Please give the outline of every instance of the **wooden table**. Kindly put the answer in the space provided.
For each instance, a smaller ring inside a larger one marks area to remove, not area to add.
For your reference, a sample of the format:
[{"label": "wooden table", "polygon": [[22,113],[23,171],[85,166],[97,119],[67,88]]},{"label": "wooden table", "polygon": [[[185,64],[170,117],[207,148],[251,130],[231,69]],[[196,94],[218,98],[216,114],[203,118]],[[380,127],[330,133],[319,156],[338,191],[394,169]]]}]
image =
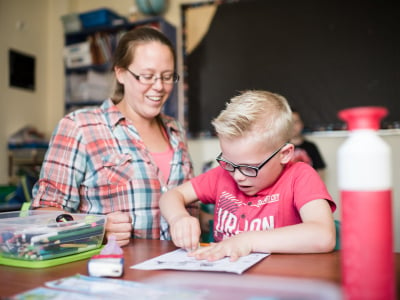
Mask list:
[{"label": "wooden table", "polygon": [[[340,270],[340,252],[333,252],[324,254],[273,254],[249,269],[243,275],[229,274],[222,274],[228,278],[239,277],[244,280],[248,277],[257,276],[281,276],[285,277],[323,280],[334,284],[339,287],[341,279]],[[45,282],[77,274],[78,273],[87,275],[87,260],[79,261],[53,267],[38,269],[17,268],[17,267],[0,266],[0,296],[10,296],[39,286],[43,286]],[[132,241],[130,245],[124,247],[125,271],[122,279],[136,281],[145,281],[150,280],[156,276],[165,275],[183,274],[189,276],[198,272],[172,271],[168,270],[162,271],[147,271],[132,269],[128,268],[133,265],[151,258],[176,249],[172,243],[167,241],[151,240],[141,240],[137,239]],[[400,253],[396,253],[396,272],[400,275]],[[397,276],[397,285],[398,295],[400,295],[400,276]]]}]

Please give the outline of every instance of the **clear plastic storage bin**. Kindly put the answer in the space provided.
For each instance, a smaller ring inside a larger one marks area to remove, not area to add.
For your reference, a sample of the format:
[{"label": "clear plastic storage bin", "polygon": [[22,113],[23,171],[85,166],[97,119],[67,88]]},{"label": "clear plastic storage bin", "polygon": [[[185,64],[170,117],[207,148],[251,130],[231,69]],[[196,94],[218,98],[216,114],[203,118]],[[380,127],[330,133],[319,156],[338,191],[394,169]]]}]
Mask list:
[{"label": "clear plastic storage bin", "polygon": [[102,215],[76,214],[69,214],[73,217],[72,221],[57,222],[56,218],[62,213],[53,211],[21,211],[13,212],[0,213],[0,257],[31,261],[40,261],[63,257],[84,252],[98,248],[101,246],[104,235],[106,216]]}]

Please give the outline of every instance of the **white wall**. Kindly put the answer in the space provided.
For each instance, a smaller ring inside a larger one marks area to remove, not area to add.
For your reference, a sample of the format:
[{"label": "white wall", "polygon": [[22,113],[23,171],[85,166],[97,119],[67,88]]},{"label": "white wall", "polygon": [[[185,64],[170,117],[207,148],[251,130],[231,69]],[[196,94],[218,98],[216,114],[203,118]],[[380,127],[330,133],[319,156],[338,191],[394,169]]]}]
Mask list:
[{"label": "white wall", "polygon": [[[338,210],[334,215],[340,220],[340,193],[337,187],[337,162],[336,157],[338,149],[348,135],[344,132],[325,132],[317,133],[319,132],[307,136],[309,139],[313,141],[318,145],[326,160],[328,165],[325,180],[329,191],[338,205]],[[394,227],[395,248],[396,252],[400,252],[400,156],[397,154],[400,153],[400,130],[383,130],[379,132],[380,136],[388,143],[392,150],[392,171],[393,197],[392,208]]]},{"label": "white wall", "polygon": [[[329,191],[336,203],[338,208],[334,214],[336,219],[341,220],[341,212],[340,193],[337,186],[337,161],[336,157],[338,149],[347,137],[347,133],[343,131],[338,132],[317,132],[313,134],[307,135],[308,139],[316,143],[320,150],[327,164],[327,168],[325,174],[325,182]],[[400,130],[384,130],[380,132],[381,137],[389,144],[392,150],[393,205],[392,211],[393,211],[395,246],[396,251],[400,253],[400,156],[397,154],[400,153]],[[189,149],[192,156],[195,172],[197,175],[201,172],[203,163],[214,159],[221,152],[217,138],[204,138],[189,141]]]},{"label": "white wall", "polygon": [[[135,0],[8,0],[0,0],[0,106],[0,184],[8,184],[7,140],[10,135],[26,125],[32,125],[49,137],[60,118],[64,115],[64,71],[62,51],[64,46],[64,34],[61,20],[61,16],[74,12],[82,12],[105,7],[111,8],[118,13],[125,16],[129,15],[129,8],[135,4]],[[10,47],[20,51],[25,52],[36,57],[36,88],[34,92],[8,87],[8,51]],[[178,27],[178,33],[180,38],[180,3],[200,2],[197,0],[175,0],[169,2],[169,6],[164,16],[166,20]],[[23,26],[17,28],[17,24],[23,24]]]},{"label": "white wall", "polygon": [[[0,182],[7,183],[7,138],[13,133],[22,127],[29,124],[34,125],[42,129],[46,127],[47,119],[47,95],[50,94],[48,88],[52,83],[48,82],[49,74],[49,68],[52,63],[53,54],[48,46],[50,41],[53,41],[52,35],[53,31],[50,25],[49,12],[51,1],[47,0],[28,1],[22,0],[0,0],[0,34],[1,38],[0,53],[1,68],[0,75]],[[8,52],[11,48],[31,55],[36,58],[36,86],[34,91],[29,91],[17,88],[10,88],[8,80],[9,73],[8,64]]]},{"label": "white wall", "polygon": [[[7,138],[17,130],[28,124],[35,126],[49,136],[64,113],[64,74],[62,52],[64,41],[62,24],[60,20],[60,16],[73,12],[82,12],[107,6],[122,15],[128,15],[129,8],[134,4],[135,0],[11,0],[0,0],[0,106],[0,184],[6,184],[8,180],[7,171]],[[36,90],[32,92],[8,87],[8,48],[14,48],[32,55],[36,56]],[[308,137],[315,141],[323,153],[328,165],[325,179],[329,190],[334,198],[338,199],[339,195],[336,186],[336,152],[344,137],[324,134],[320,135],[316,134]],[[400,252],[400,183],[400,157],[395,155],[400,152],[400,133],[384,137],[393,148],[394,161],[394,193],[395,205],[394,210],[396,226],[396,249]],[[195,172],[199,173],[204,162],[214,159],[220,153],[218,141],[214,139],[201,139],[190,141],[189,146],[194,160]],[[166,20],[177,26],[180,34],[180,4],[198,2],[200,0],[175,0],[170,2],[169,7],[164,16]],[[336,214],[340,219],[339,210]],[[23,26],[16,28],[22,22]]]}]

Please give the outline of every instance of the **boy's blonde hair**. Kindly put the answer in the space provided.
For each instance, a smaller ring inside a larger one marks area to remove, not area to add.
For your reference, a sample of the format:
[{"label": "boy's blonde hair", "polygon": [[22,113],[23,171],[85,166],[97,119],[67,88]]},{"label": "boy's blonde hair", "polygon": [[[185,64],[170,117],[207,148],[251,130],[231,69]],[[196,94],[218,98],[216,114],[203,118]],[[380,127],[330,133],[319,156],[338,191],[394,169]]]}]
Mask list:
[{"label": "boy's blonde hair", "polygon": [[266,91],[256,90],[250,90],[243,92],[237,96],[233,97],[226,105],[226,107],[212,123],[217,133],[218,137],[231,138],[242,137],[248,135],[252,135],[255,139],[267,143],[267,145],[277,147],[283,143],[290,140],[292,132],[292,114],[291,109],[286,99],[280,95]]}]

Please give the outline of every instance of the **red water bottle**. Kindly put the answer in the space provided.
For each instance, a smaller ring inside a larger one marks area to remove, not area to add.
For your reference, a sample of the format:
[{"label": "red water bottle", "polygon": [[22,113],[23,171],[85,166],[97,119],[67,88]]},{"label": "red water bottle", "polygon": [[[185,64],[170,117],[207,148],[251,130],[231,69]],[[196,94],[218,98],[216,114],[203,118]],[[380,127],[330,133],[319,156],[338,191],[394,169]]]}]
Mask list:
[{"label": "red water bottle", "polygon": [[389,300],[396,300],[393,237],[392,207],[392,192],[391,149],[377,134],[381,119],[387,115],[387,109],[380,107],[360,107],[341,110],[338,117],[347,122],[349,132],[349,136],[339,149],[338,154],[338,181],[341,197],[342,222],[341,229],[341,261],[343,290],[345,299],[350,300],[360,299]]}]

